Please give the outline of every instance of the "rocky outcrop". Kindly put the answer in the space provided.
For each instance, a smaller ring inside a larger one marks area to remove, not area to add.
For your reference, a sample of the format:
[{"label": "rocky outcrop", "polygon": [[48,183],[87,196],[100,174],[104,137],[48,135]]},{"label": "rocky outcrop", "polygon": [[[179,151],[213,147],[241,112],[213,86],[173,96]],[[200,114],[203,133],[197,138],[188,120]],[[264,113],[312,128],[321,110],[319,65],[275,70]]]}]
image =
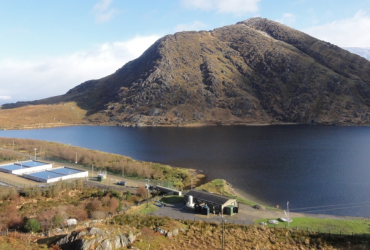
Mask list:
[{"label": "rocky outcrop", "polygon": [[[30,104],[50,103],[64,101],[76,101],[80,107],[88,110],[86,119],[90,122],[105,122],[125,126],[181,125],[194,124],[294,123],[331,125],[352,124],[370,124],[370,62],[335,45],[319,40],[304,33],[268,19],[252,18],[235,24],[215,29],[211,31],[181,32],[161,38],[138,58],[128,63],[111,75],[98,80],[87,81],[72,89],[64,95],[34,102]],[[3,104],[3,108],[10,108],[15,106]]]},{"label": "rocky outcrop", "polygon": [[59,246],[63,249],[88,250],[110,250],[117,249],[128,246],[128,245],[133,243],[138,235],[136,235],[130,231],[128,234],[120,233],[114,235],[110,232],[94,227],[89,230],[78,231],[74,231],[64,237],[55,244]]}]

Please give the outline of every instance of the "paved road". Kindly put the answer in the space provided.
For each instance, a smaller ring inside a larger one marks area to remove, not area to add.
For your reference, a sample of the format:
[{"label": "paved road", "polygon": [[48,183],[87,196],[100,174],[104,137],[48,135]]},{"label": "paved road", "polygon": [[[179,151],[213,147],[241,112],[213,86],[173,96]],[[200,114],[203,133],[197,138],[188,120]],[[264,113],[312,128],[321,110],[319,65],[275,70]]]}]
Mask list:
[{"label": "paved road", "polygon": [[[204,215],[196,214],[191,211],[186,210],[183,204],[167,204],[167,207],[162,207],[152,214],[162,216],[166,216],[172,218],[180,219],[197,220],[212,222],[220,223],[222,222],[222,218],[226,219],[226,222],[245,225],[252,224],[255,219],[262,218],[274,218],[285,217],[285,213],[281,211],[261,210],[257,210],[249,206],[242,204],[239,205],[239,213],[231,216],[227,215],[221,216],[210,214],[208,217]],[[299,215],[297,214],[293,217],[298,217]]]}]

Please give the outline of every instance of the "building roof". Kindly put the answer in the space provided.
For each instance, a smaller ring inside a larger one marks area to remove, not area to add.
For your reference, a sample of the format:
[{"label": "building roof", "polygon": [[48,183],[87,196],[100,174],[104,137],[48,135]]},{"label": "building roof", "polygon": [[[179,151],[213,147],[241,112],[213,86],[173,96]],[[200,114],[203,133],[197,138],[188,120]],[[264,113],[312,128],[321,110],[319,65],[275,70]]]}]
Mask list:
[{"label": "building roof", "polygon": [[212,203],[216,204],[221,205],[225,204],[226,202],[234,198],[231,198],[224,196],[199,190],[192,190],[185,194],[185,196],[193,196],[193,198],[198,199],[203,201]]},{"label": "building roof", "polygon": [[27,161],[15,163],[16,165],[20,165],[22,164],[24,166],[31,167],[35,167],[44,165],[48,165],[48,163],[41,162],[37,161],[33,161],[33,160],[31,161]]},{"label": "building roof", "polygon": [[56,168],[48,170],[50,172],[52,172],[64,175],[76,174],[77,173],[85,172],[87,171],[83,171],[75,169],[64,167],[60,167],[62,168]]},{"label": "building roof", "polygon": [[30,176],[38,177],[39,178],[44,179],[48,180],[46,179],[51,179],[61,177],[64,175],[56,173],[49,171],[39,171],[41,172],[37,172],[28,174]]},{"label": "building roof", "polygon": [[0,168],[5,169],[11,171],[17,170],[25,168],[29,168],[26,166],[22,165],[10,164],[11,165],[6,165],[0,166]]}]

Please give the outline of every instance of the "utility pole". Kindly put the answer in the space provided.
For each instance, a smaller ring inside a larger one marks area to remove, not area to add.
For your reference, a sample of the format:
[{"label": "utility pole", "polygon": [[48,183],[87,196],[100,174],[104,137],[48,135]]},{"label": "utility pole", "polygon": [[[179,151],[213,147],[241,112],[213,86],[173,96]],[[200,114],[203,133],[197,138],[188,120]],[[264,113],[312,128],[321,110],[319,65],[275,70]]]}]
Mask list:
[{"label": "utility pole", "polygon": [[34,148],[35,154],[35,162],[36,160],[36,152],[37,148]]},{"label": "utility pole", "polygon": [[77,164],[77,151],[76,153],[76,157],[75,164]]},{"label": "utility pole", "polygon": [[290,221],[289,214],[289,201],[287,201],[287,214],[288,228],[289,226]]},{"label": "utility pole", "polygon": [[224,245],[225,237],[224,239],[225,224],[226,219],[223,219],[222,217],[222,250],[224,250]]},{"label": "utility pole", "polygon": [[92,166],[92,179],[93,177],[93,164]]},{"label": "utility pole", "polygon": [[122,181],[124,178],[124,164],[122,164]]},{"label": "utility pole", "polygon": [[148,183],[147,186],[147,209],[148,207],[149,193],[149,181],[151,180],[147,179],[146,179]]}]

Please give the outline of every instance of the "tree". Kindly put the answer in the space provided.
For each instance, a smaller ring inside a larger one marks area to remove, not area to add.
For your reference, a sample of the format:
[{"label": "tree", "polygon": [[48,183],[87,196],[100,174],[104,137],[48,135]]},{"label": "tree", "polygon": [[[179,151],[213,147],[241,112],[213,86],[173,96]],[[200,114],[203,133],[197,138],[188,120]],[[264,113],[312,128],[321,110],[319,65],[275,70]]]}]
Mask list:
[{"label": "tree", "polygon": [[56,226],[60,225],[62,224],[64,220],[62,216],[60,214],[56,214],[52,219],[53,224]]},{"label": "tree", "polygon": [[119,207],[119,203],[120,203],[118,199],[114,197],[112,197],[109,202],[109,211],[112,213],[117,212],[117,208]]},{"label": "tree", "polygon": [[32,232],[37,232],[41,230],[41,226],[38,220],[34,219],[29,219],[26,223],[24,227],[27,231]]},{"label": "tree", "polygon": [[127,201],[131,199],[131,194],[130,190],[127,190],[126,193],[126,199]]}]

